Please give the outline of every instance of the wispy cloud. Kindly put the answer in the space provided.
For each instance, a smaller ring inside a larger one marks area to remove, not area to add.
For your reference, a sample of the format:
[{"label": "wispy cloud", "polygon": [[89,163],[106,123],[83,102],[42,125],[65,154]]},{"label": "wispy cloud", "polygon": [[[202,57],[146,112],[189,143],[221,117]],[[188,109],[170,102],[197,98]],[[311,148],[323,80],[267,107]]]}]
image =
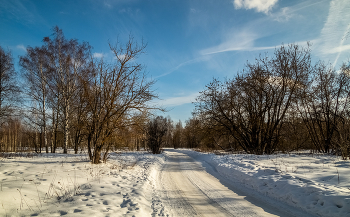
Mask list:
[{"label": "wispy cloud", "polygon": [[278,1],[279,0],[234,0],[233,2],[234,6],[236,9],[240,9],[243,8],[247,10],[252,9],[256,10],[258,12],[262,12],[266,14],[275,6]]},{"label": "wispy cloud", "polygon": [[108,8],[112,8],[112,6],[110,2],[108,1],[104,1],[104,6],[106,6]]},{"label": "wispy cloud", "polygon": [[184,96],[172,97],[159,101],[158,103],[164,106],[177,106],[194,102],[195,100],[199,95],[198,91],[189,95]]},{"label": "wispy cloud", "polygon": [[350,41],[345,39],[350,29],[350,1],[336,0],[330,1],[330,7],[328,16],[325,24],[321,32],[320,38],[317,40],[320,52],[324,55],[331,54],[337,54],[334,60],[333,64],[335,67],[343,51],[350,50]]},{"label": "wispy cloud", "polygon": [[348,29],[348,30],[344,35],[342,39],[343,40],[348,40],[346,39],[350,38],[350,22],[347,29]]},{"label": "wispy cloud", "polygon": [[204,61],[206,59],[203,57],[199,57],[197,58],[196,58],[183,62],[172,68],[168,71],[160,75],[155,77],[155,78],[159,78],[170,74],[174,72],[175,71],[176,71],[182,67],[187,66],[185,65],[189,65],[193,63]]},{"label": "wispy cloud", "polygon": [[248,29],[242,29],[244,30],[237,31],[234,33],[228,34],[227,39],[222,43],[216,46],[204,49],[200,51],[201,56],[202,55],[207,55],[214,54],[231,51],[251,51],[264,50],[273,49],[277,46],[258,47],[254,47],[254,41],[262,37],[262,35],[259,35]]},{"label": "wispy cloud", "polygon": [[302,1],[301,3],[288,7],[284,7],[279,9],[277,12],[271,13],[268,15],[271,17],[276,21],[281,22],[285,22],[289,20],[293,17],[296,16],[296,12],[306,8],[308,8],[317,4],[319,4],[324,2],[327,0],[321,0],[323,1],[317,0],[318,1],[311,0],[307,0],[309,1]]},{"label": "wispy cloud", "polygon": [[294,16],[293,9],[289,7],[284,7],[282,8],[277,12],[269,15],[276,21],[281,22],[285,22],[292,18]]},{"label": "wispy cloud", "polygon": [[1,1],[0,8],[0,14],[4,15],[5,19],[15,20],[17,22],[26,25],[33,25],[42,24],[47,25],[46,21],[45,20],[37,11],[34,3],[30,1],[12,0],[10,1]]},{"label": "wispy cloud", "polygon": [[[242,29],[236,29],[223,35],[222,43],[199,51],[201,55],[208,55],[233,51],[256,51],[273,49],[280,46],[280,43],[273,46],[257,46],[256,41],[268,36],[266,32],[259,31],[259,25],[271,19],[281,22],[287,21],[293,17],[298,15],[298,11],[304,10],[305,11],[312,7],[319,4],[324,3],[329,0],[318,1],[312,0],[308,0],[292,6],[279,9],[279,11],[275,13],[271,13],[265,18],[261,19],[246,26]],[[350,35],[350,1],[332,0],[330,4],[329,14],[319,37],[311,41],[316,52],[325,55],[332,54],[336,54],[334,65],[335,65],[340,57],[342,52],[349,50]],[[293,42],[301,45],[307,44],[304,40],[303,42]],[[334,57],[327,56],[329,57],[334,59]]]},{"label": "wispy cloud", "polygon": [[16,48],[25,52],[27,51],[26,48],[23,44],[20,44],[16,46]]},{"label": "wispy cloud", "polygon": [[345,51],[350,50],[350,44],[346,44],[348,45],[343,45],[333,48],[328,51],[327,52],[327,53],[332,54],[337,53],[337,54]]},{"label": "wispy cloud", "polygon": [[104,56],[104,54],[102,53],[93,53],[93,57],[96,58],[103,58]]},{"label": "wispy cloud", "polygon": [[[140,0],[104,0],[103,3],[104,7],[111,9],[112,9],[116,6],[118,6],[128,4],[137,2]],[[96,3],[101,4],[101,1],[96,1]]]}]

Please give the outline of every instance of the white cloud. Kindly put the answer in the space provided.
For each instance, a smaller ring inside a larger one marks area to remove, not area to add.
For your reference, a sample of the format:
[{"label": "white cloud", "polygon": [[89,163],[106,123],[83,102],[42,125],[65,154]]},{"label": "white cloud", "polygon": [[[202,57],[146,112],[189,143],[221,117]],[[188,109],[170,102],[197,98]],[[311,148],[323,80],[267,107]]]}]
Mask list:
[{"label": "white cloud", "polygon": [[105,1],[104,4],[106,7],[111,8],[112,8],[112,5],[107,1]]},{"label": "white cloud", "polygon": [[199,57],[194,59],[193,59],[183,62],[179,64],[175,67],[171,68],[168,72],[166,72],[160,75],[155,77],[155,78],[159,78],[170,74],[182,67],[193,63],[199,62],[204,60],[204,58],[203,57]]},{"label": "white cloud", "polygon": [[317,0],[318,1],[310,0],[305,0],[295,5],[288,7],[284,7],[280,9],[277,12],[273,13],[269,13],[269,16],[273,18],[276,21],[281,22],[285,22],[296,16],[298,11],[311,7],[315,7],[315,5],[320,4],[326,1],[327,0],[321,0],[323,1]]},{"label": "white cloud", "polygon": [[[138,0],[103,0],[103,5],[108,8],[111,9],[115,8],[116,6],[120,6],[122,5],[134,3],[140,1]],[[97,4],[101,4],[101,1],[93,1],[96,2]]]},{"label": "white cloud", "polygon": [[22,44],[20,44],[16,46],[17,49],[22,50],[26,52],[27,51],[26,47]]},{"label": "white cloud", "polygon": [[339,53],[350,50],[350,44],[346,44],[348,45],[344,45],[333,48],[326,52],[329,54]]},{"label": "white cloud", "polygon": [[127,56],[125,54],[122,54],[118,55],[118,57],[114,57],[114,59],[118,59],[122,60],[126,58]]},{"label": "white cloud", "polygon": [[[116,57],[114,53],[113,52],[114,57],[113,58],[114,60],[118,60],[122,61],[126,60],[131,61],[135,60],[133,57],[131,58],[125,54],[121,54],[117,56]],[[129,58],[131,59],[128,59]]]},{"label": "white cloud", "polygon": [[247,10],[250,9],[254,9],[258,12],[262,12],[267,14],[273,7],[278,1],[279,0],[234,0],[233,2],[234,6],[236,9],[240,9],[243,8]]},{"label": "white cloud", "polygon": [[[259,19],[247,24],[241,29],[235,29],[228,31],[223,34],[222,41],[220,44],[201,50],[200,53],[202,55],[207,55],[233,51],[257,51],[272,50],[281,45],[280,43],[273,44],[269,44],[257,46],[257,41],[263,42],[265,40],[259,40],[272,34],[272,32],[265,31],[262,27],[267,25],[265,24],[271,21],[271,19],[280,22],[285,22],[297,15],[297,11],[304,10],[309,10],[307,9],[321,3],[322,1],[307,0],[295,5],[278,9],[276,13],[269,13],[266,17]],[[253,0],[249,1],[239,0],[235,0],[237,7],[242,7],[246,4],[252,7],[259,4],[255,2],[266,2],[264,1],[257,1]],[[285,41],[285,43],[293,43],[292,41]],[[294,42],[296,43],[300,45],[300,42]]]},{"label": "white cloud", "polygon": [[194,102],[197,97],[199,96],[199,92],[197,92],[186,96],[172,97],[165,99],[158,103],[164,106],[177,106]]},{"label": "white cloud", "polygon": [[270,15],[273,19],[279,22],[285,22],[287,21],[294,16],[293,11],[290,7],[285,7],[281,8],[279,12],[275,13]]},{"label": "white cloud", "polygon": [[254,41],[259,38],[262,37],[251,31],[246,29],[242,29],[244,30],[237,31],[234,33],[228,34],[227,39],[222,43],[216,46],[205,49],[199,52],[203,55],[206,55],[219,53],[231,51],[249,51],[264,50],[273,49],[277,46],[261,47],[255,47],[254,45]]},{"label": "white cloud", "polygon": [[104,54],[102,53],[93,53],[93,57],[96,58],[103,58],[104,56]]},{"label": "white cloud", "polygon": [[336,0],[330,1],[330,7],[327,19],[325,24],[321,32],[320,38],[317,40],[320,52],[325,55],[330,54],[338,54],[334,57],[333,55],[330,57],[335,59],[334,60],[333,64],[335,67],[343,51],[350,50],[350,41],[346,38],[348,33],[350,30],[350,1]]}]

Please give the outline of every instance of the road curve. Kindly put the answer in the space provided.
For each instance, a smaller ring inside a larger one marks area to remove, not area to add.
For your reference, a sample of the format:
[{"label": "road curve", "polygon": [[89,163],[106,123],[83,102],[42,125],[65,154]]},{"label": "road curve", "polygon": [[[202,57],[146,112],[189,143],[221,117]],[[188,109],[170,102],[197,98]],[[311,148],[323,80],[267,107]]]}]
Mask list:
[{"label": "road curve", "polygon": [[254,204],[248,201],[244,195],[239,195],[232,191],[221,183],[217,178],[207,173],[201,165],[189,156],[176,150],[169,149],[165,151],[167,158],[166,162],[158,176],[158,191],[168,214],[172,216],[213,216],[217,217],[224,216],[294,216],[275,207],[266,207],[268,204],[261,202],[261,204],[254,202]]}]

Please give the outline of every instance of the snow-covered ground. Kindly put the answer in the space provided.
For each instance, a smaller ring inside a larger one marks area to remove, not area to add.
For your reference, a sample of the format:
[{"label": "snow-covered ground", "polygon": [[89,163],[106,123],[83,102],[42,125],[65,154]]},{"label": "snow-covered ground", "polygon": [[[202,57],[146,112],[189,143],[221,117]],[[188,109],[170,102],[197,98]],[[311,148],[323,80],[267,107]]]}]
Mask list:
[{"label": "snow-covered ground", "polygon": [[41,154],[37,156],[0,158],[0,216],[113,216],[151,216],[153,210],[152,208],[156,202],[152,200],[153,189],[150,175],[161,166],[163,161],[163,155],[153,155],[146,153],[140,153],[134,152],[121,154],[111,153],[109,160],[106,164],[92,165],[88,160],[86,154],[75,155],[73,154]]},{"label": "snow-covered ground", "polygon": [[328,155],[304,153],[269,155],[264,155],[260,156],[256,155],[241,154],[227,155],[217,155],[210,153],[201,153],[188,150],[180,150],[197,160],[202,162],[203,166],[215,168],[218,173],[230,180],[237,181],[246,187],[267,196],[284,202],[292,206],[303,210],[311,214],[333,217],[338,216],[350,216],[350,161],[343,161],[340,157]]},{"label": "snow-covered ground", "polygon": [[[86,154],[46,154],[0,158],[0,216],[145,216],[153,216],[166,213],[166,201],[162,201],[159,179],[159,172],[169,156],[166,152],[160,155],[154,155],[143,152],[126,152],[124,153],[111,153],[106,164],[93,165],[89,162]],[[243,192],[248,190],[255,192],[268,201],[269,197],[316,216],[350,216],[350,161],[342,161],[339,157],[333,156],[302,154],[259,156],[243,154],[229,155],[218,155],[182,149],[177,151],[190,156],[199,162],[210,174],[209,170],[215,170],[216,178],[230,180],[234,183],[240,183]]]}]

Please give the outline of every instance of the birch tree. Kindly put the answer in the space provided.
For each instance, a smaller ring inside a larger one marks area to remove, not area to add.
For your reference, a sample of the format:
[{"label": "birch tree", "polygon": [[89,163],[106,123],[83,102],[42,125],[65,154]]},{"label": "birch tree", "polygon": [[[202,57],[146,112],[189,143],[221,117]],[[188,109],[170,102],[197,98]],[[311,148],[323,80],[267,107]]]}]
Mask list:
[{"label": "birch tree", "polygon": [[36,125],[41,129],[43,136],[43,144],[47,154],[48,152],[47,129],[47,121],[48,123],[47,114],[48,85],[47,81],[48,77],[48,70],[46,66],[47,62],[46,54],[46,50],[43,46],[42,48],[36,47],[37,48],[28,47],[26,55],[20,57],[20,64],[24,73],[23,74],[28,88],[26,94],[30,100],[34,101],[32,104],[36,106],[30,106],[29,110],[33,116],[28,118]]},{"label": "birch tree", "polygon": [[90,46],[87,42],[80,43],[75,39],[66,39],[63,33],[63,31],[56,26],[53,30],[52,38],[46,36],[43,41],[44,41],[47,51],[49,67],[50,71],[51,89],[57,92],[53,94],[57,100],[54,106],[61,116],[64,136],[64,141],[63,145],[64,153],[67,153],[68,144],[69,140],[70,114],[73,104],[72,100],[79,90],[78,78],[83,72],[85,68],[85,65],[91,55],[90,54]]},{"label": "birch tree", "polygon": [[15,105],[19,100],[20,89],[17,84],[16,77],[17,75],[14,67],[12,55],[10,51],[6,52],[1,46],[0,49],[0,127],[4,123],[5,119],[11,116],[13,113]]}]

